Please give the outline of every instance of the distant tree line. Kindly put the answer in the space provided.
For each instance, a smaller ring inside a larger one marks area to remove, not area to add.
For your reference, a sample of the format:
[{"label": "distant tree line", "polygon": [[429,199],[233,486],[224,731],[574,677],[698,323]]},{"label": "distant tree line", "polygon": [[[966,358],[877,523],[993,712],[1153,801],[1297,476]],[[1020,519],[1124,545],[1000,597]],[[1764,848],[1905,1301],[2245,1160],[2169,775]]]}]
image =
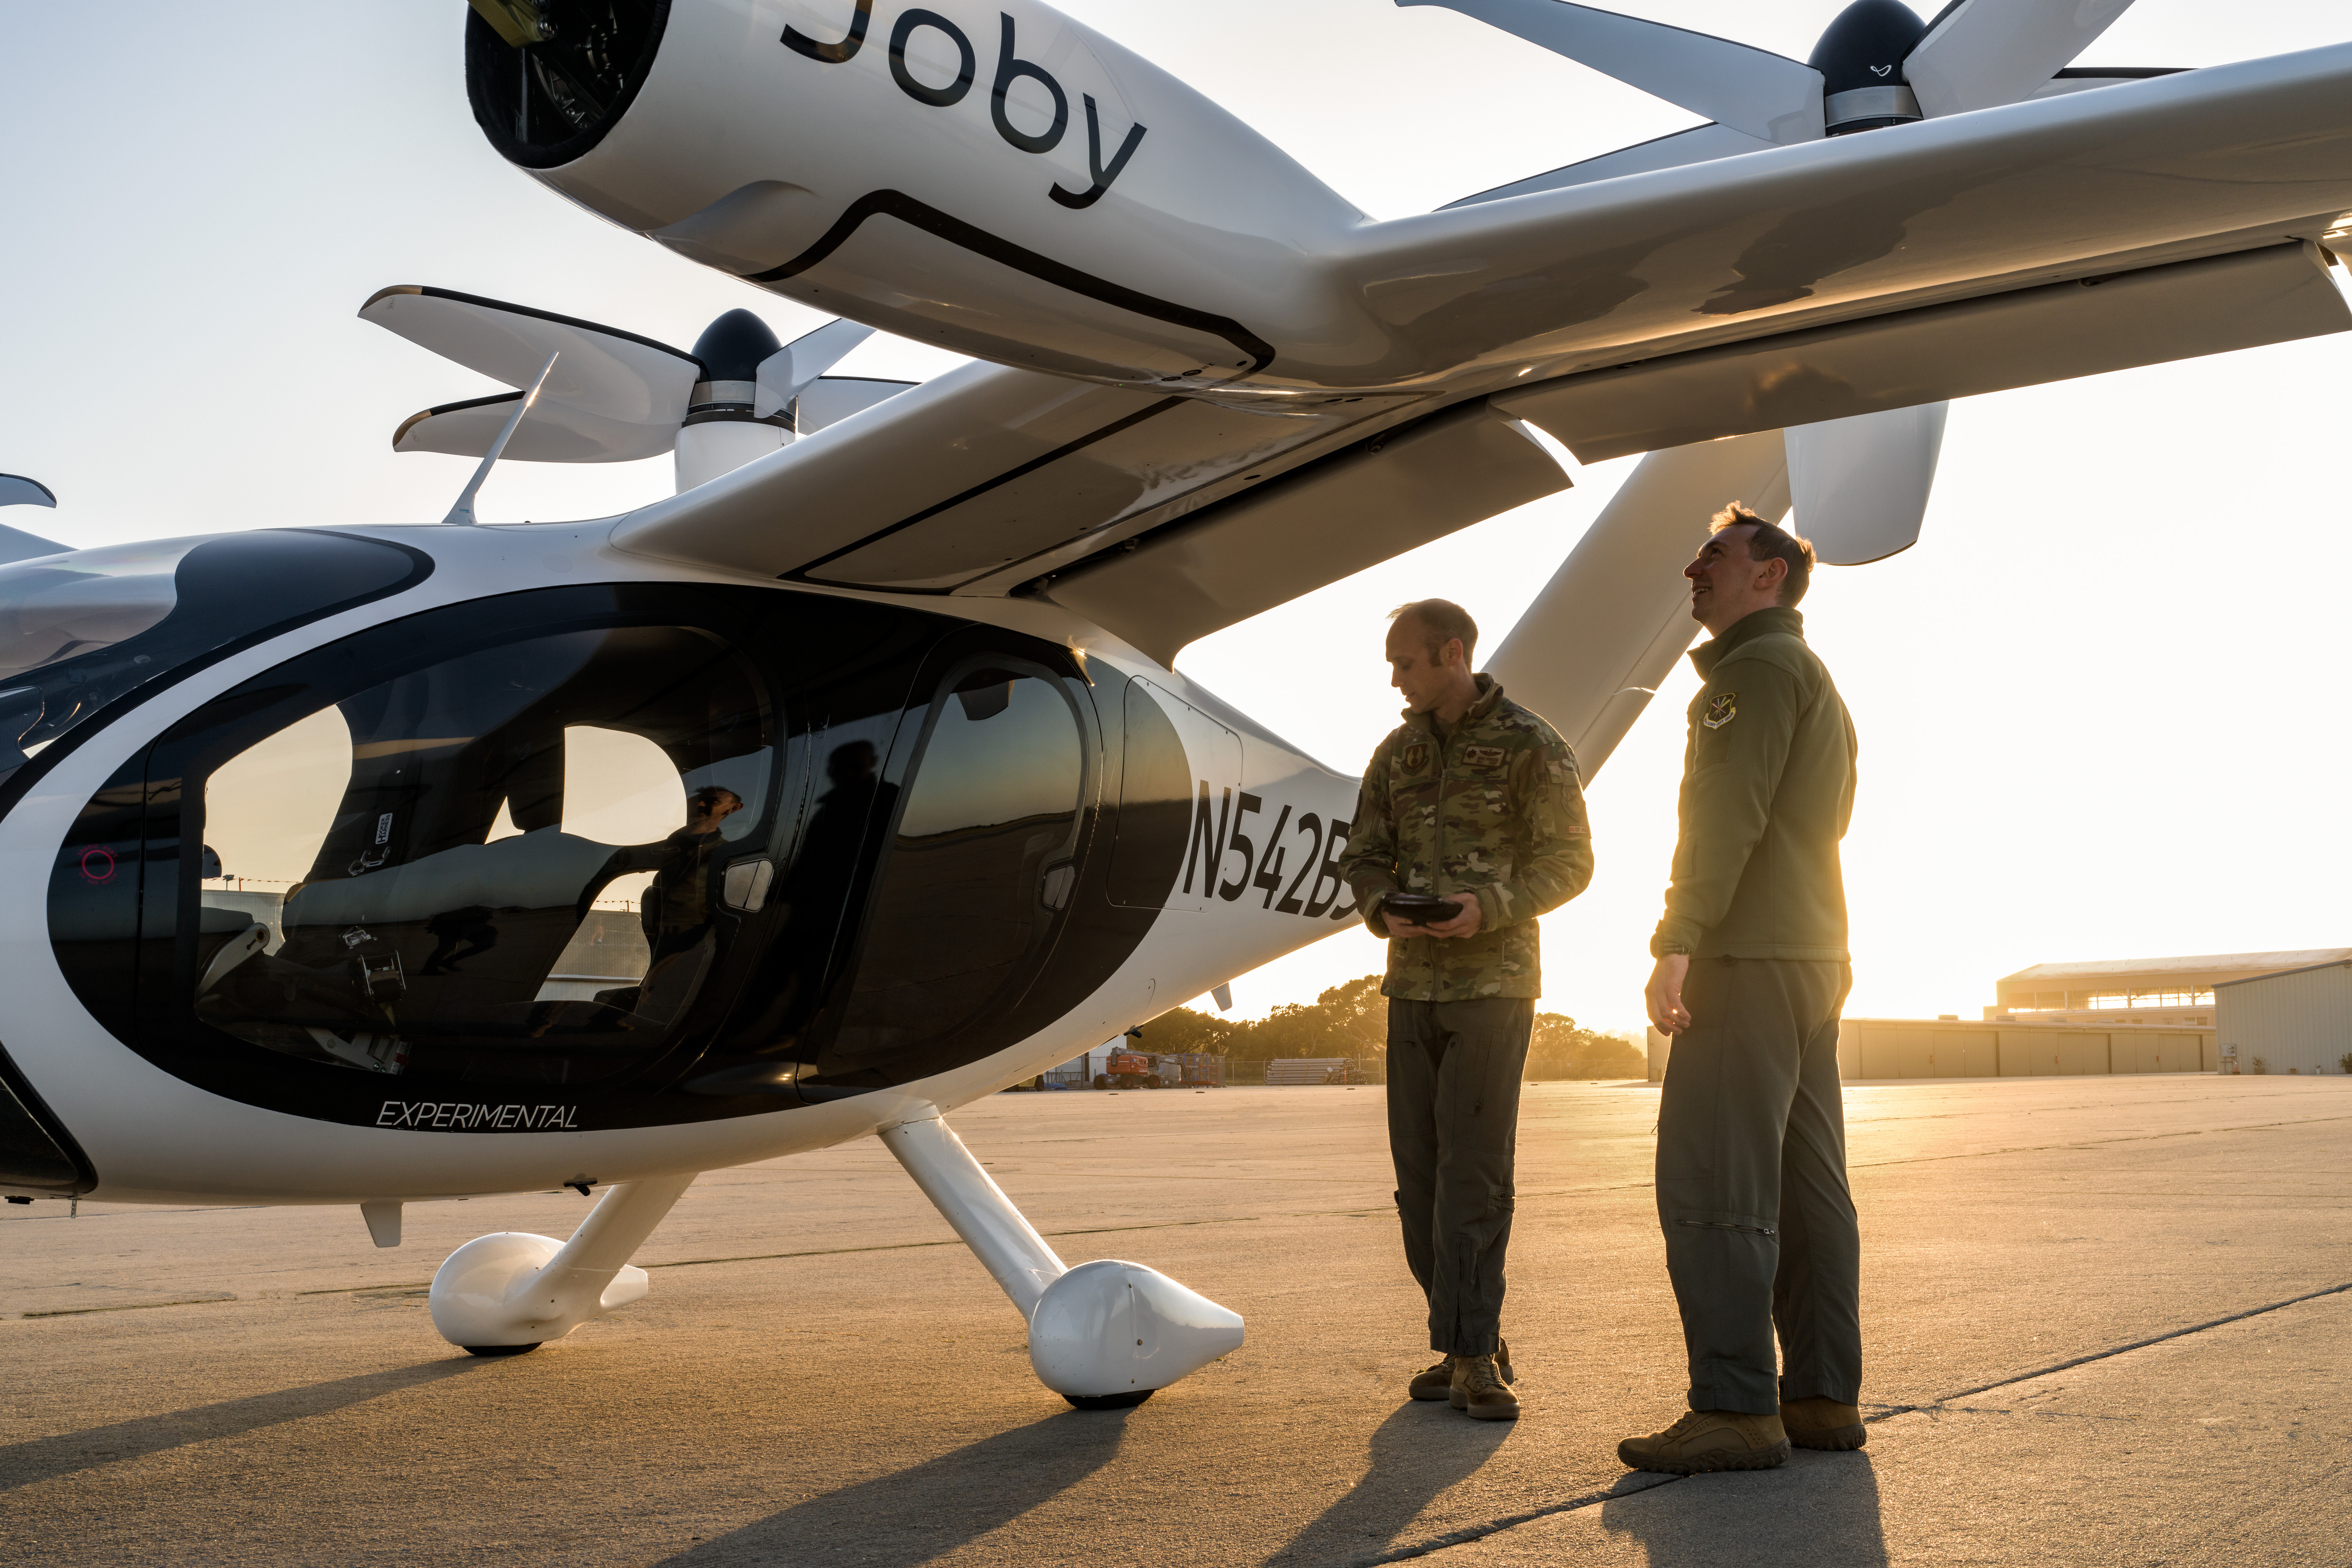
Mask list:
[{"label": "distant tree line", "polygon": [[[1250,1060],[1327,1057],[1379,1058],[1386,1049],[1386,1000],[1379,994],[1382,977],[1373,973],[1323,991],[1313,1004],[1283,1004],[1260,1020],[1233,1020],[1180,1006],[1143,1026],[1142,1049],[1160,1053],[1204,1053]],[[1543,1013],[1536,1016],[1527,1070],[1529,1080],[1643,1077],[1647,1071],[1643,1048],[1629,1037],[1583,1028],[1565,1014]]]}]

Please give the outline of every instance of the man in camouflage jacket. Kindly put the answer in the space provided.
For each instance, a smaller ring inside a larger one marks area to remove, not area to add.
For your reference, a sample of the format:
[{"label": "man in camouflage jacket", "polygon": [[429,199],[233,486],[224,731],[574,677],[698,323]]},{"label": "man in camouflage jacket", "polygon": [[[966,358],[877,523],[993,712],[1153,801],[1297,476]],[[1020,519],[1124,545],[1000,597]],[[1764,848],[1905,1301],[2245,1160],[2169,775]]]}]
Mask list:
[{"label": "man in camouflage jacket", "polygon": [[[1584,889],[1594,864],[1574,754],[1546,721],[1508,700],[1491,677],[1470,672],[1476,626],[1457,605],[1429,599],[1395,611],[1387,647],[1394,684],[1406,697],[1405,722],[1377,747],[1362,783],[1342,868],[1372,932],[1389,938],[1387,1108],[1407,1262],[1427,1298],[1431,1348],[1444,1358],[1412,1380],[1413,1398],[1444,1398],[1478,1418],[1511,1418],[1518,1413],[1498,1323],[1512,1213],[1517,1107],[1540,980],[1538,917]],[[1416,923],[1383,912],[1386,896],[1401,892],[1444,897],[1458,912]]]}]

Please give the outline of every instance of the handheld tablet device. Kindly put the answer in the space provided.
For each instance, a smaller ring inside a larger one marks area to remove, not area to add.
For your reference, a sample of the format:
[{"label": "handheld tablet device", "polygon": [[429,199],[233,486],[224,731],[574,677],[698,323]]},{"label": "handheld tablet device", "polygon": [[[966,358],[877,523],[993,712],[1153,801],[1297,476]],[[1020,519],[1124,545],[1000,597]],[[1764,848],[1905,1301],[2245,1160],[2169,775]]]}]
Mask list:
[{"label": "handheld tablet device", "polygon": [[1460,907],[1453,900],[1427,894],[1399,892],[1391,892],[1382,896],[1379,911],[1384,916],[1395,916],[1415,924],[1430,923],[1433,920],[1450,919],[1460,911]]}]

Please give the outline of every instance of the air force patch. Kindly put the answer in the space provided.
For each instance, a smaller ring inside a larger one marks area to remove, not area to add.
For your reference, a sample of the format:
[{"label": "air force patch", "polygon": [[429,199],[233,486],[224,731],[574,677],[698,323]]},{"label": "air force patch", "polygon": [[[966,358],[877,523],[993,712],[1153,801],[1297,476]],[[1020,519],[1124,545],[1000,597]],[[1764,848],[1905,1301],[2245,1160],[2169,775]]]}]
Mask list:
[{"label": "air force patch", "polygon": [[1701,722],[1709,730],[1718,730],[1727,725],[1737,717],[1737,692],[1723,692],[1711,699]]},{"label": "air force patch", "polygon": [[1406,773],[1418,773],[1428,763],[1430,747],[1425,742],[1415,742],[1405,748],[1401,760],[1402,768]]}]

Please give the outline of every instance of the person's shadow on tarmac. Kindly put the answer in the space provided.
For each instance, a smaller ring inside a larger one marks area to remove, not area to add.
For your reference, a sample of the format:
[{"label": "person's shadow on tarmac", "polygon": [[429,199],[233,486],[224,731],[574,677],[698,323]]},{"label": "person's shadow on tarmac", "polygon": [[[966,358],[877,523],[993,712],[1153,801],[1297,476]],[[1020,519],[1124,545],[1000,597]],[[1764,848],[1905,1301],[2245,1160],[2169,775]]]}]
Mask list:
[{"label": "person's shadow on tarmac", "polygon": [[1884,1568],[1888,1562],[1882,1524],[1879,1489],[1868,1453],[1797,1453],[1785,1467],[1771,1470],[1701,1476],[1609,1500],[1601,1509],[1600,1526],[1608,1535],[1628,1537],[1641,1544],[1648,1568],[1718,1568],[1726,1560],[1727,1543],[1737,1543],[1737,1562],[1748,1568]]},{"label": "person's shadow on tarmac", "polygon": [[1265,1560],[1269,1563],[1334,1563],[1379,1556],[1440,1494],[1475,1473],[1492,1458],[1511,1435],[1515,1423],[1472,1421],[1432,1401],[1402,1405],[1375,1430],[1369,1445],[1370,1467],[1359,1483]]}]

